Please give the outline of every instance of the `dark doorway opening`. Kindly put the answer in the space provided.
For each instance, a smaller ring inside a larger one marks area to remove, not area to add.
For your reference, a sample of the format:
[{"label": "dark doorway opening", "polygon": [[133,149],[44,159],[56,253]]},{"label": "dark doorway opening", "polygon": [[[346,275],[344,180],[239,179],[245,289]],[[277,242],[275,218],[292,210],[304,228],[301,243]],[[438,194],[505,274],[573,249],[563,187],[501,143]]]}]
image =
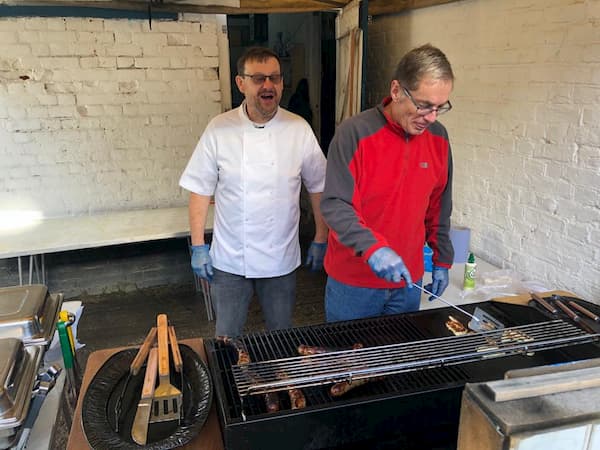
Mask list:
[{"label": "dark doorway opening", "polygon": [[321,16],[322,25],[321,46],[321,63],[322,71],[321,94],[321,134],[320,139],[321,147],[327,156],[329,143],[333,137],[335,130],[335,108],[336,96],[331,94],[336,92],[336,64],[335,13],[323,13]]}]

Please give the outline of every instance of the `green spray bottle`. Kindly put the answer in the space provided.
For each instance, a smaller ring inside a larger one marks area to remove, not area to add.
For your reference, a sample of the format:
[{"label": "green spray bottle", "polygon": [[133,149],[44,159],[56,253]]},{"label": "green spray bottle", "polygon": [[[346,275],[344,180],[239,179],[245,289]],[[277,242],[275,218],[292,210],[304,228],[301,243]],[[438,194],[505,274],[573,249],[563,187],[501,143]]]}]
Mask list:
[{"label": "green spray bottle", "polygon": [[475,258],[472,252],[470,252],[467,262],[465,264],[464,278],[463,287],[464,290],[470,290],[475,288],[475,283],[476,267]]}]

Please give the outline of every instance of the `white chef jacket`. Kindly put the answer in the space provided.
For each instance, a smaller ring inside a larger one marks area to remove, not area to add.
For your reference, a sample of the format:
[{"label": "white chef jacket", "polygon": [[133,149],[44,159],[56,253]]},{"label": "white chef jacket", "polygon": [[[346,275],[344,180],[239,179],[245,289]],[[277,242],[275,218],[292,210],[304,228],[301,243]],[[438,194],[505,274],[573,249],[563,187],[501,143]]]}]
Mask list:
[{"label": "white chef jacket", "polygon": [[309,193],[320,193],[324,189],[326,161],[312,130],[304,119],[280,107],[273,118],[265,124],[255,124],[247,117],[244,105],[219,115],[210,121],[199,141],[179,182],[180,186],[196,194],[215,197],[215,215],[212,242],[210,252],[214,268],[250,278],[265,278],[288,274],[301,264],[298,234],[300,213],[299,198],[302,181]]}]

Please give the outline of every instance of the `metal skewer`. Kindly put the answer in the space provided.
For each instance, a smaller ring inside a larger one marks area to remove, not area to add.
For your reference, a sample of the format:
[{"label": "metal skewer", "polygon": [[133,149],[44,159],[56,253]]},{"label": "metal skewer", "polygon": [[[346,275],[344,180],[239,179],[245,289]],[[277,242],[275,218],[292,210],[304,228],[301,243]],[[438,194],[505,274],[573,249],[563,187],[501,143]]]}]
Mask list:
[{"label": "metal skewer", "polygon": [[431,295],[451,307],[454,308],[470,317],[474,320],[478,322],[481,320],[472,314],[466,311],[458,306],[431,292],[417,284],[413,284],[413,287],[416,287],[426,294]]}]

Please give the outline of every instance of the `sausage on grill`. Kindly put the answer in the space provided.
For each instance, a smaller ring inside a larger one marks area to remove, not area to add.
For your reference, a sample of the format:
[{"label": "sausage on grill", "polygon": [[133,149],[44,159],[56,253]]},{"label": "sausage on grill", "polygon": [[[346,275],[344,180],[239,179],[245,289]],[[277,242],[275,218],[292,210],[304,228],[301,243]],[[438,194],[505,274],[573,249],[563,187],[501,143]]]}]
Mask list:
[{"label": "sausage on grill", "polygon": [[267,412],[271,413],[279,411],[279,401],[277,392],[270,392],[263,394],[267,411]]},{"label": "sausage on grill", "polygon": [[305,397],[303,393],[300,389],[294,388],[288,389],[288,395],[290,399],[291,407],[293,409],[301,409],[306,407],[306,401]]},{"label": "sausage on grill", "polygon": [[339,397],[345,394],[351,390],[363,385],[373,380],[374,379],[366,378],[364,379],[355,380],[349,383],[347,382],[339,382],[332,385],[330,389],[330,394],[335,397]]},{"label": "sausage on grill", "polygon": [[333,352],[335,351],[352,350],[363,348],[363,345],[360,343],[356,343],[351,346],[353,347],[345,348],[339,348],[316,346],[312,346],[301,344],[298,346],[297,351],[300,355],[304,356],[308,356],[318,354]]},{"label": "sausage on grill", "polygon": [[[233,339],[224,336],[216,338],[228,345],[231,345],[237,352],[237,365],[248,365],[251,361],[248,350],[240,339]],[[280,407],[279,404],[279,400],[277,392],[271,392],[263,394],[263,396],[267,412],[271,413],[279,411]]]},{"label": "sausage on grill", "polygon": [[[306,401],[305,397],[303,393],[300,389],[296,388],[290,387],[287,391],[290,400],[291,408],[294,409],[301,409],[306,407]],[[283,371],[279,371],[277,374],[277,378],[281,380],[288,378],[287,374]]]}]

